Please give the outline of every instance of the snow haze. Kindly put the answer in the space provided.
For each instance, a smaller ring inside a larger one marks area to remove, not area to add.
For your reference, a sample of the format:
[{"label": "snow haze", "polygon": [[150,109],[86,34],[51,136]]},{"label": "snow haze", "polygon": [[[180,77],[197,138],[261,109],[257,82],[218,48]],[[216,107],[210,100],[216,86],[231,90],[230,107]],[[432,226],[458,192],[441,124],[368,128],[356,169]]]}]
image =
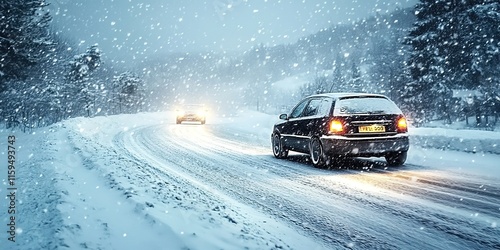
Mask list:
[{"label": "snow haze", "polygon": [[[0,249],[121,249],[209,249],[305,249],[309,250],[330,249],[500,249],[500,2],[496,0],[469,1],[439,0],[58,0],[0,0],[0,188]],[[320,109],[317,100],[306,96],[331,92],[382,93],[396,103],[406,117],[410,147],[407,153],[388,145],[387,140],[405,133],[403,118],[381,113],[332,118],[304,111]],[[310,154],[323,152],[320,141],[331,140],[346,141],[366,140],[363,146],[372,148],[379,140],[392,149],[377,157],[337,157],[336,145],[331,147],[334,161],[317,169]],[[329,131],[337,118],[351,126],[347,134],[327,134],[317,140],[318,131]],[[298,128],[282,141],[277,120]],[[183,104],[205,104],[193,116],[182,110]],[[385,132],[361,133],[353,126],[378,128]],[[282,142],[301,142],[305,153],[294,152],[296,143],[283,146]],[[302,112],[301,116],[280,120],[278,115]]]},{"label": "snow haze", "polygon": [[173,1],[153,0],[131,1],[111,0],[52,0],[52,11],[56,30],[63,32],[70,38],[80,42],[83,47],[98,43],[110,58],[117,58],[127,60],[146,57],[157,53],[205,51],[225,52],[242,51],[259,44],[270,46],[281,44],[294,43],[298,39],[340,23],[349,23],[379,13],[386,13],[397,8],[409,7],[415,4],[417,0],[382,0],[358,1],[339,0],[335,1],[313,0],[294,1],[290,0],[249,0]]}]

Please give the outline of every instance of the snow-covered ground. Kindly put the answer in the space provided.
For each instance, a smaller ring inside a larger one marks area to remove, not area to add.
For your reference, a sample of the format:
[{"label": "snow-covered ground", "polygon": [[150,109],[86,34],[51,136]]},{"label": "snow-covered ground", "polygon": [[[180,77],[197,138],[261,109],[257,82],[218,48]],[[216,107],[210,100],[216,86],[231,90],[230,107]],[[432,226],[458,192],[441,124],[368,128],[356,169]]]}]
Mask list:
[{"label": "snow-covered ground", "polygon": [[[273,159],[270,147],[270,132],[277,117],[251,111],[241,111],[237,117],[211,117],[205,126],[193,124],[176,125],[172,112],[71,119],[27,134],[17,131],[0,130],[0,176],[2,180],[0,194],[5,200],[0,207],[0,217],[3,227],[0,240],[1,249],[274,249],[335,249],[342,248],[365,249],[423,249],[495,249],[500,247],[500,155],[500,132],[457,130],[438,128],[410,128],[412,144],[406,166],[388,169],[382,159],[362,159],[349,161],[339,170],[314,169],[303,155],[292,153],[289,160]],[[9,164],[15,167],[15,179],[7,177]],[[15,162],[9,162],[9,155],[15,154]],[[8,142],[9,136],[15,136],[15,142]]]}]

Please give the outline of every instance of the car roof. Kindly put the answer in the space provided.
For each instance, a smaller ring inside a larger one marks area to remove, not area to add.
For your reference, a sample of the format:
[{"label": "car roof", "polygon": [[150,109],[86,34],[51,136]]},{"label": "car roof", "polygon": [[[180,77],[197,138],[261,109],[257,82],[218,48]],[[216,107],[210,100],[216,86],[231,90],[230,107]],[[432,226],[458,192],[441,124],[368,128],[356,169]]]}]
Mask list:
[{"label": "car roof", "polygon": [[388,97],[384,95],[379,94],[363,93],[351,93],[340,92],[336,93],[325,93],[312,95],[307,98],[320,97],[329,97],[335,99],[340,99],[348,97],[379,97],[388,99]]}]

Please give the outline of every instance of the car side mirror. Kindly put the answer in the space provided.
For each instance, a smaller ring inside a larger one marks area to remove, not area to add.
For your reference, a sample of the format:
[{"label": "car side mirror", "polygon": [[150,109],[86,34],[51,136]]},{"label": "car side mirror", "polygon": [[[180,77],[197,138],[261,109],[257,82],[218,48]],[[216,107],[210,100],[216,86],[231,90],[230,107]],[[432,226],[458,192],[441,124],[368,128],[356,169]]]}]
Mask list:
[{"label": "car side mirror", "polygon": [[279,119],[284,120],[288,120],[288,118],[287,114],[280,114]]}]

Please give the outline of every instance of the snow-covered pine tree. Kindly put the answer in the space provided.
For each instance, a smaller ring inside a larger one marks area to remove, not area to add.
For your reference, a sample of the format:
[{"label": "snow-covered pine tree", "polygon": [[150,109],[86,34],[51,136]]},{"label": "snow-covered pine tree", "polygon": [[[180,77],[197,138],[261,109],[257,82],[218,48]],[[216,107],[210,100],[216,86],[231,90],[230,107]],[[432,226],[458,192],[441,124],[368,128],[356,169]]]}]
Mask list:
[{"label": "snow-covered pine tree", "polygon": [[[47,3],[43,0],[20,1],[16,0],[1,0],[0,5],[0,115],[6,122],[7,126],[17,126],[32,127],[42,122],[47,110],[43,110],[44,106],[36,102],[47,92],[34,92],[46,88],[42,83],[51,84],[42,80],[46,79],[48,69],[43,66],[50,60],[53,46],[52,37],[48,27],[52,17],[46,9]],[[37,98],[26,98],[32,96]]]},{"label": "snow-covered pine tree", "polygon": [[346,59],[344,57],[337,53],[336,58],[333,63],[332,76],[331,83],[329,87],[329,92],[344,92],[348,91],[348,85],[345,83],[347,82],[345,74],[347,65]]},{"label": "snow-covered pine tree", "polygon": [[[413,47],[408,64],[413,80],[402,95],[405,106],[413,108],[419,116],[413,118],[423,121],[430,119],[431,117],[442,118],[448,110],[442,107],[442,103],[451,103],[451,89],[466,88],[472,90],[484,89],[484,85],[488,85],[489,90],[495,89],[495,79],[499,78],[500,52],[500,11],[500,3],[496,0],[472,0],[468,1],[450,0],[420,0],[415,9],[417,20],[406,41],[407,44]],[[498,96],[498,93],[488,93]]]},{"label": "snow-covered pine tree", "polygon": [[405,42],[413,47],[408,63],[409,71],[413,80],[405,89],[402,94],[402,98],[403,106],[410,108],[414,110],[412,118],[415,124],[419,124],[429,120],[433,117],[435,110],[435,100],[439,94],[432,91],[433,86],[437,84],[435,81],[444,80],[444,69],[442,68],[447,55],[440,50],[440,43],[443,43],[444,30],[444,20],[449,12],[448,2],[452,0],[422,0],[415,6],[415,12],[417,19],[414,26]]},{"label": "snow-covered pine tree", "polygon": [[400,94],[404,87],[408,82],[401,77],[405,75],[405,62],[408,56],[407,54],[409,46],[402,44],[403,37],[407,35],[408,29],[415,20],[414,13],[406,8],[401,10],[397,10],[387,16],[383,16],[377,15],[373,22],[375,22],[373,31],[369,31],[368,34],[370,37],[370,47],[368,52],[369,62],[368,74],[371,84],[367,84],[368,92],[383,93],[387,95],[394,101],[399,103]]},{"label": "snow-covered pine tree", "polygon": [[14,78],[23,78],[29,73],[30,67],[37,64],[49,50],[52,44],[52,40],[48,31],[48,26],[51,19],[49,12],[45,10],[47,3],[43,0],[32,0],[28,1],[10,0],[2,0],[0,3],[0,91],[5,81]]},{"label": "snow-covered pine tree", "polygon": [[115,76],[113,80],[112,97],[112,101],[115,105],[115,109],[118,109],[118,113],[135,113],[141,111],[142,105],[145,96],[143,92],[144,88],[144,81],[136,74],[127,71],[127,72],[122,73],[118,76]]},{"label": "snow-covered pine tree", "polygon": [[353,61],[351,68],[351,78],[349,82],[349,86],[351,90],[351,92],[366,92],[365,90],[365,86],[362,78],[361,71],[358,65],[354,62]]},{"label": "snow-covered pine tree", "polygon": [[99,91],[98,84],[90,81],[90,75],[101,65],[100,51],[97,45],[92,45],[85,51],[87,52],[74,56],[73,60],[69,62],[68,83],[65,87],[65,95],[68,99],[64,101],[67,102],[69,110],[65,113],[75,113],[76,115],[81,114],[90,116],[94,108],[96,99],[97,91]]},{"label": "snow-covered pine tree", "polygon": [[[491,0],[489,1],[477,1],[468,8],[463,15],[464,22],[469,22],[471,24],[463,27],[464,39],[464,46],[469,56],[466,67],[471,69],[460,73],[460,78],[467,79],[470,84],[468,87],[472,89],[477,89],[483,95],[479,98],[482,114],[476,114],[478,124],[487,126],[496,125],[500,111],[500,11],[500,2]],[[494,121],[489,120],[489,116],[495,116]],[[484,117],[484,122],[481,118]]]}]

